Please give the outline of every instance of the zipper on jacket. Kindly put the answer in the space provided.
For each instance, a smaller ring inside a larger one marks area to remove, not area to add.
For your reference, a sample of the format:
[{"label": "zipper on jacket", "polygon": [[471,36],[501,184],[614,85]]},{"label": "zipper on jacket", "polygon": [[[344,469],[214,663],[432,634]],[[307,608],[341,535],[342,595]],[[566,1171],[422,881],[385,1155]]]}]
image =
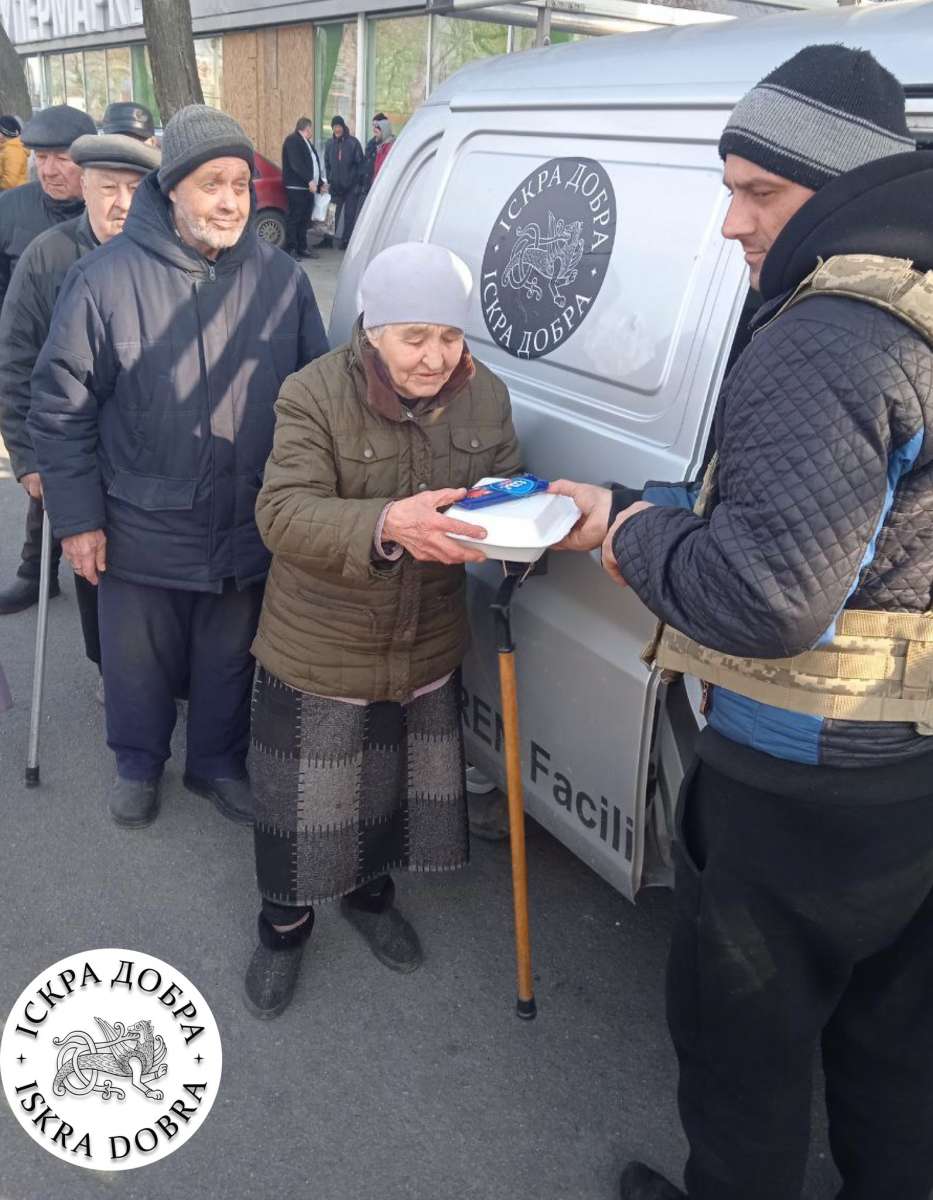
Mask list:
[{"label": "zipper on jacket", "polygon": [[208,262],[208,275],[211,282],[216,281],[216,272],[213,263]]}]

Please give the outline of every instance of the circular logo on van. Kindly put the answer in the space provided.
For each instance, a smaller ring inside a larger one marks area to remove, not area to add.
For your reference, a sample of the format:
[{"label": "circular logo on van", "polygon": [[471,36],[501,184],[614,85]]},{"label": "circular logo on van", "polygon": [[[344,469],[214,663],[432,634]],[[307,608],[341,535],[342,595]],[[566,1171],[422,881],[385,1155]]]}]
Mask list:
[{"label": "circular logo on van", "polygon": [[62,959],[35,978],[15,1001],[0,1039],[0,1069],[5,1095],[19,1123],[34,1141],[62,1161],[95,1170],[121,1171],[157,1161],[180,1147],[202,1126],[214,1102],[220,1084],[222,1060],[219,1030],[206,1000],[186,977],[163,961],[143,953],[119,949],[97,949]]},{"label": "circular logo on van", "polygon": [[614,191],[606,169],[593,159],[561,158],[545,162],[518,185],[502,208],[487,243],[482,270],[481,302],[487,327],[497,345],[519,358],[540,358],[554,351],[572,336],[586,318],[605,280],[614,244],[617,212]]}]

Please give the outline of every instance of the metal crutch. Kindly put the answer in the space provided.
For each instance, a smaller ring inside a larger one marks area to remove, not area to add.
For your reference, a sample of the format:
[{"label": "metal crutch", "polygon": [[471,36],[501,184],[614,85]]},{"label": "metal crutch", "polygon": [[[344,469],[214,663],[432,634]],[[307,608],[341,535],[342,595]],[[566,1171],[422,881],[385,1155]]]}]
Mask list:
[{"label": "metal crutch", "polygon": [[495,615],[506,769],[516,948],[517,990],[516,1012],[519,1018],[531,1021],[536,1015],[531,956],[526,849],[514,643],[511,627],[511,602],[515,590],[533,570],[533,565],[508,562],[503,564],[506,573],[491,607]]},{"label": "metal crutch", "polygon": [[48,621],[49,587],[51,564],[52,537],[48,514],[44,509],[43,514],[39,593],[32,697],[25,781],[26,787],[37,787],[40,781],[38,749],[44,679]]}]

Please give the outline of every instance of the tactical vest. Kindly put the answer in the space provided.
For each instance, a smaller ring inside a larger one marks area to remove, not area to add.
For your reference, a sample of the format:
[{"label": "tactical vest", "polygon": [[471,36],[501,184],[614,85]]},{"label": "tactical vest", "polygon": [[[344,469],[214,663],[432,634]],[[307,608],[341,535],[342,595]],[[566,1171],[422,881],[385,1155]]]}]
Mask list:
[{"label": "tactical vest", "polygon": [[[821,717],[853,721],[914,723],[919,734],[933,736],[933,610],[916,614],[852,609],[841,612],[831,641],[796,656],[778,659],[760,659],[730,655],[705,647],[661,622],[643,656],[645,662],[673,675],[688,674],[752,699],[783,709]],[[823,262],[802,282],[772,320],[806,298],[818,293],[845,296],[883,308],[916,330],[933,347],[933,272],[919,273],[908,260],[866,255],[845,255]],[[709,515],[718,463],[718,455],[709,465],[694,511],[701,516]]]}]

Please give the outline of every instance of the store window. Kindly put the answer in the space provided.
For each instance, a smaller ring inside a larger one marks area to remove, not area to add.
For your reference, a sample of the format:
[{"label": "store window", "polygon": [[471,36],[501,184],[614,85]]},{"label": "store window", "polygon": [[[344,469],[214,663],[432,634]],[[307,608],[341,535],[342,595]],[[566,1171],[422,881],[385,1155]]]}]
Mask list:
[{"label": "store window", "polygon": [[46,93],[50,105],[64,104],[66,95],[64,71],[62,55],[57,54],[46,56],[44,61]]},{"label": "store window", "polygon": [[431,84],[433,88],[438,86],[464,65],[475,60],[506,53],[508,44],[508,35],[506,26],[485,22],[435,16],[432,39],[432,65]]},{"label": "store window", "polygon": [[[330,120],[336,115],[342,115],[352,129],[356,107],[357,61],[357,22],[353,21],[315,26],[314,35],[316,61],[315,72],[315,135],[319,146],[331,136]],[[360,131],[352,130],[358,137]]]},{"label": "store window", "polygon": [[107,77],[109,102],[128,102],[133,100],[133,86],[130,47],[119,47],[117,48],[108,48],[106,52]]},{"label": "store window", "polygon": [[85,84],[83,55],[81,52],[64,54],[65,100],[67,104],[86,111]]},{"label": "store window", "polygon": [[23,65],[31,102],[34,109],[41,107],[43,103],[42,68],[41,59],[37,56],[30,56],[24,60]]},{"label": "store window", "polygon": [[133,99],[148,108],[152,114],[156,124],[160,124],[160,117],[155,98],[148,48],[142,45],[133,45],[131,50],[133,93]]},{"label": "store window", "polygon": [[108,102],[107,68],[105,50],[100,50],[84,51],[84,66],[86,97],[86,110],[97,123],[101,121]]},{"label": "store window", "polygon": [[222,38],[212,38],[210,39],[195,39],[194,44],[198,72],[205,104],[217,108],[222,108],[222,85],[223,79]]},{"label": "store window", "polygon": [[368,65],[370,108],[367,119],[376,111],[384,111],[397,134],[418,106],[426,99],[427,34],[428,16],[409,17],[372,20],[369,25],[368,50]]}]

